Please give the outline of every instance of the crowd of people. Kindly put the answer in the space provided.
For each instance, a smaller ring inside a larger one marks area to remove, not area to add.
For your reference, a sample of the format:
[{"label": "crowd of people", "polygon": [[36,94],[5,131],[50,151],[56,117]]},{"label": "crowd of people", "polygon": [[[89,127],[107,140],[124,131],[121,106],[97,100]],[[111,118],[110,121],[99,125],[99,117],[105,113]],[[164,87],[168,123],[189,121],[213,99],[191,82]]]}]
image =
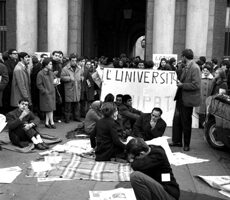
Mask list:
[{"label": "crowd of people", "polygon": [[[162,148],[146,145],[145,141],[162,136],[166,128],[166,122],[161,118],[164,108],[154,107],[150,113],[145,113],[132,107],[132,97],[128,94],[107,95],[102,103],[100,99],[104,67],[123,68],[156,69],[152,61],[144,61],[137,57],[130,59],[123,53],[117,58],[110,59],[104,56],[92,59],[81,57],[73,53],[64,58],[62,51],[53,51],[51,57],[47,54],[41,54],[40,59],[25,52],[19,52],[15,49],[11,49],[0,56],[0,113],[6,115],[10,139],[13,144],[22,148],[32,141],[37,149],[43,150],[50,148],[43,141],[36,128],[40,120],[44,121],[45,128],[56,129],[55,123],[62,121],[68,123],[72,120],[79,122],[84,118],[84,131],[90,137],[91,145],[95,150],[95,160],[100,161],[123,161],[127,160],[132,163],[133,168],[141,172],[131,175],[131,183],[138,199],[150,199],[155,195],[162,197],[158,199],[179,199],[179,187],[174,178],[170,165]],[[178,79],[177,83],[176,106],[174,115],[171,147],[178,146],[183,148],[185,152],[190,150],[192,115],[194,106],[200,117],[200,126],[202,126],[205,118],[206,108],[206,100],[208,96],[219,94],[229,94],[230,82],[230,63],[229,59],[223,59],[218,66],[218,60],[214,58],[207,62],[205,57],[201,57],[195,62],[193,53],[191,49],[185,49],[182,53],[182,59],[176,63],[175,58],[168,59],[162,58],[158,70],[165,70],[176,71]],[[158,175],[167,173],[167,180],[165,181]],[[155,185],[156,188],[149,192],[149,184]],[[129,135],[134,138],[126,144],[126,140]],[[164,169],[158,169],[163,165]],[[140,183],[146,187],[140,187]]]}]

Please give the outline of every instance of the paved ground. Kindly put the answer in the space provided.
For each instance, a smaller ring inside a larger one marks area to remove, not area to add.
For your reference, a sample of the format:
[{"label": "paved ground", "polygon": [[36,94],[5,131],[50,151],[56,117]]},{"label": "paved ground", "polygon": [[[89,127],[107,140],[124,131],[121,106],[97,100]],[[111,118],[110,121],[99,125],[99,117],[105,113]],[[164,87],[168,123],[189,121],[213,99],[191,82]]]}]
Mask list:
[{"label": "paved ground", "polygon": [[[130,187],[130,183],[126,182],[106,182],[86,181],[78,180],[54,182],[38,183],[35,178],[29,178],[25,177],[25,173],[26,169],[29,165],[31,160],[35,160],[38,156],[38,153],[23,154],[23,153],[12,152],[7,150],[0,151],[0,168],[14,166],[22,167],[23,171],[12,184],[0,184],[0,200],[64,200],[62,199],[71,200],[85,200],[89,199],[88,190],[102,190],[111,189],[119,187]],[[193,129],[191,151],[187,153],[189,155],[211,160],[210,162],[180,166],[178,167],[172,166],[176,178],[181,188],[181,200],[203,200],[210,199],[208,200],[227,199],[226,197],[218,193],[218,191],[213,189],[195,177],[195,175],[230,175],[230,153],[217,151],[210,148],[203,138],[203,130]],[[41,128],[41,132],[42,132],[58,136],[62,138],[64,143],[67,139],[65,137],[66,132],[75,128],[77,124],[73,122],[69,124],[59,123],[56,130],[50,130]],[[171,129],[167,128],[166,135],[171,136]],[[174,152],[183,150],[180,148],[172,148]]]}]

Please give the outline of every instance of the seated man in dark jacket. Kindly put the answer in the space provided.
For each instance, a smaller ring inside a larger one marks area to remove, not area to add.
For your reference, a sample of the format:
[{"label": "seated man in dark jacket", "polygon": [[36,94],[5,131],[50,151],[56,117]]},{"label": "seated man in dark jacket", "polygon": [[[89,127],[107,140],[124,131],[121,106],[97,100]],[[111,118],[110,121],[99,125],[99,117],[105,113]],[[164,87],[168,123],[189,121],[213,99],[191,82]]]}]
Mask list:
[{"label": "seated man in dark jacket", "polygon": [[28,99],[21,99],[18,104],[18,108],[10,112],[6,115],[6,119],[8,124],[9,132],[9,136],[10,140],[13,144],[22,148],[27,146],[29,142],[33,142],[36,148],[40,150],[44,150],[49,148],[48,145],[43,142],[40,135],[36,129],[36,126],[40,123],[40,119],[33,114],[29,109],[28,107],[29,103]]},{"label": "seated man in dark jacket", "polygon": [[132,107],[132,99],[130,95],[127,94],[122,97],[122,103],[119,107],[119,114],[121,115],[122,125],[124,130],[128,130],[133,128],[133,126],[136,121],[140,116],[142,113],[141,111],[137,110],[136,109]]},{"label": "seated man in dark jacket", "polygon": [[136,137],[140,137],[144,139],[146,142],[146,140],[150,140],[154,138],[160,137],[163,135],[166,128],[166,122],[161,118],[162,112],[163,111],[159,108],[155,107],[154,109],[153,107],[152,113],[150,113],[142,114],[139,119],[138,118],[136,122],[134,125],[133,132],[133,136]]},{"label": "seated man in dark jacket", "polygon": [[126,147],[127,152],[129,161],[134,171],[130,176],[130,181],[134,191],[137,200],[178,200],[180,195],[179,185],[178,185],[174,176],[170,165],[168,159],[164,150],[161,146],[150,145],[149,147],[142,138],[135,138],[130,140]]}]

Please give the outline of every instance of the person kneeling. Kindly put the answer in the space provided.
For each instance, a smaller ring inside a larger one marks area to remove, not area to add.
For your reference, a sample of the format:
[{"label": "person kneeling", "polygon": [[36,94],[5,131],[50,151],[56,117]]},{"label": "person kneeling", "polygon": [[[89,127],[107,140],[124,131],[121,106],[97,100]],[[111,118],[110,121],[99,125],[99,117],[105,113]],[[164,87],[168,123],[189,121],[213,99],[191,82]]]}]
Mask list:
[{"label": "person kneeling", "polygon": [[135,170],[130,176],[130,181],[135,193],[137,200],[178,200],[180,195],[179,185],[177,183],[175,179],[170,165],[165,152],[161,146],[150,145],[149,147],[142,138],[134,138],[127,143],[126,150],[128,155],[128,159],[131,164],[131,167]]},{"label": "person kneeling", "polygon": [[29,103],[28,99],[21,99],[18,104],[18,108],[10,112],[6,115],[6,119],[8,124],[9,132],[9,136],[10,140],[13,144],[22,148],[28,146],[28,144],[31,140],[34,144],[36,148],[40,150],[44,150],[49,148],[47,144],[44,143],[40,135],[36,129],[36,125],[37,126],[41,120],[37,117],[28,109]]}]

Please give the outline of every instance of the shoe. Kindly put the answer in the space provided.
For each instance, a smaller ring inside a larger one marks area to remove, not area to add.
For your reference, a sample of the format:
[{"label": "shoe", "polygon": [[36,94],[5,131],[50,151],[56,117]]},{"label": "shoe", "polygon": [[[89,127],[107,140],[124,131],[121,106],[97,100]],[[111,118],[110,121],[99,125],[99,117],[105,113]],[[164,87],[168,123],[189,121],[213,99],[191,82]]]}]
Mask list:
[{"label": "shoe", "polygon": [[39,144],[35,144],[35,148],[39,150],[45,150],[46,148],[41,144],[43,143],[37,143]]},{"label": "shoe", "polygon": [[81,122],[83,122],[79,119],[74,119],[74,121]]},{"label": "shoe", "polygon": [[53,124],[52,124],[50,126],[52,129],[56,129],[56,126]]},{"label": "shoe", "polygon": [[41,144],[47,149],[49,149],[49,146],[44,142],[42,143]]},{"label": "shoe", "polygon": [[67,120],[64,120],[65,123],[69,123],[71,121]]},{"label": "shoe", "polygon": [[51,126],[46,124],[45,125],[46,128],[51,128]]},{"label": "shoe", "polygon": [[190,147],[188,146],[184,146],[183,150],[185,151],[189,151],[190,149]]},{"label": "shoe", "polygon": [[175,143],[173,142],[169,144],[169,146],[174,147],[182,147],[182,143]]}]

